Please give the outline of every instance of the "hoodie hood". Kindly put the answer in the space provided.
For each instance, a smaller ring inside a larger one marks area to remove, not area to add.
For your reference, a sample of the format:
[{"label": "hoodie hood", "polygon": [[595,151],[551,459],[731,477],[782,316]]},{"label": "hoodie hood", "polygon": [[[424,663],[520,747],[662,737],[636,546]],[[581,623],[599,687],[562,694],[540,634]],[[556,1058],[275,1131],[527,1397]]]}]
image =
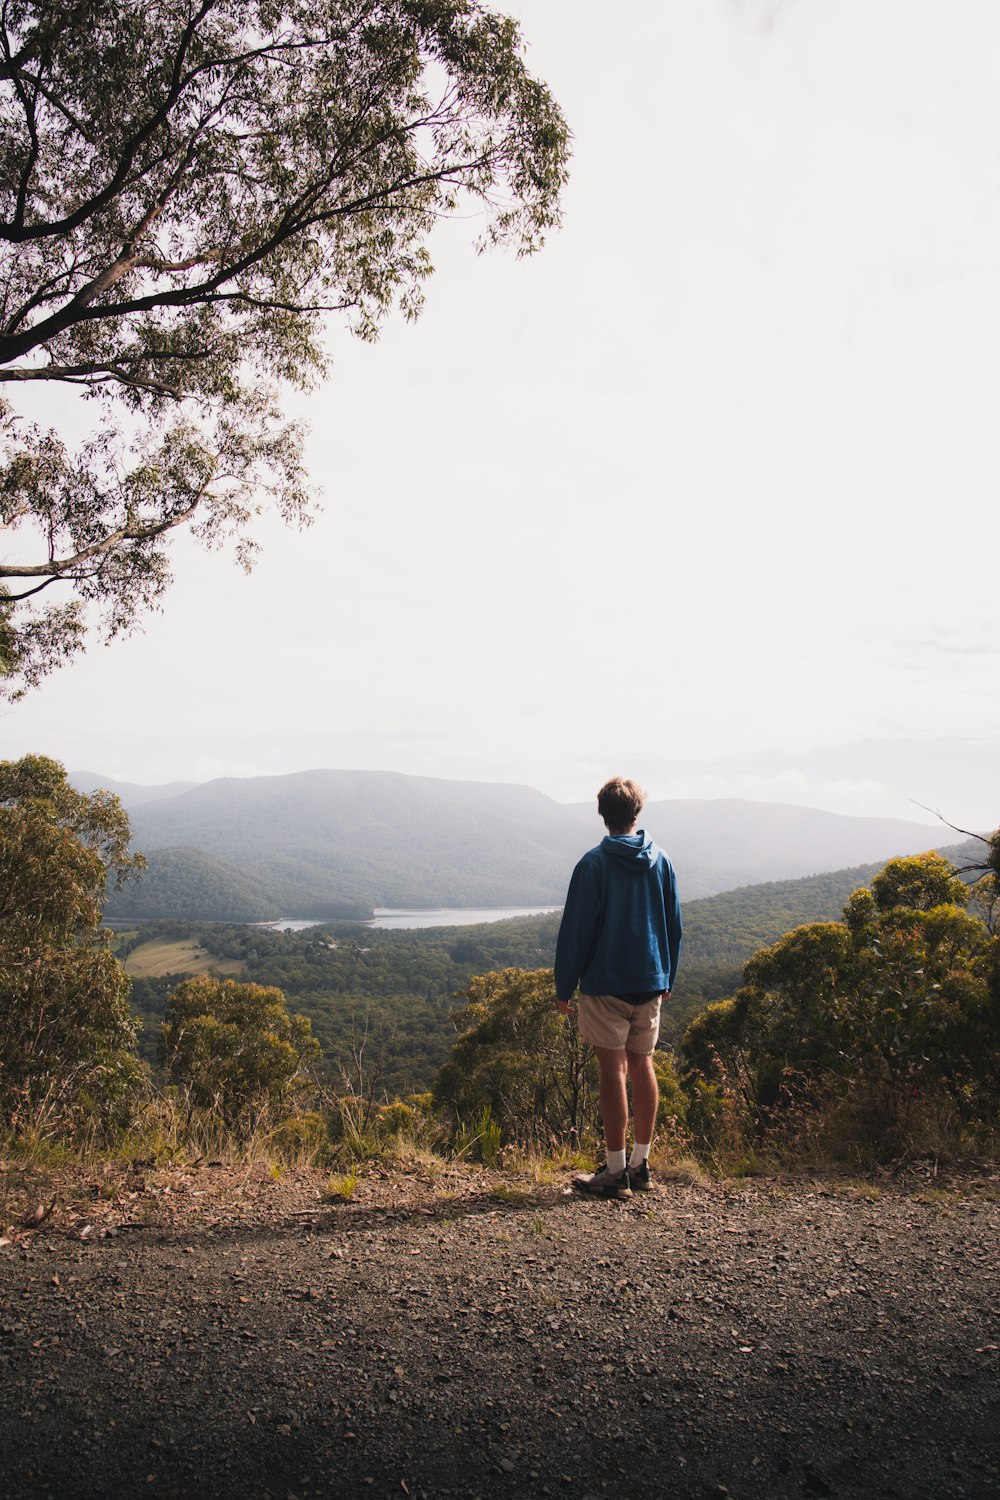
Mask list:
[{"label": "hoodie hood", "polygon": [[602,840],[601,848],[618,863],[628,867],[637,873],[644,874],[654,865],[659,852],[653,841],[646,836],[643,830],[638,830],[634,833],[616,836],[608,835]]}]

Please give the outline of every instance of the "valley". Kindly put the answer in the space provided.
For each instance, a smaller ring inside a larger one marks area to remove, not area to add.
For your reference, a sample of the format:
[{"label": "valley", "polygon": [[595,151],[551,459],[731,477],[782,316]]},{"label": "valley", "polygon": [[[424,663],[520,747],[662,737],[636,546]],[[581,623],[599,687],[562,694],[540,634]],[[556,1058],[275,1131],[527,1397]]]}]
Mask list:
[{"label": "valley", "polygon": [[[157,922],[118,932],[119,949],[133,983],[132,1002],[143,1018],[142,1052],[152,1061],[168,993],[182,977],[213,972],[283,989],[291,1009],[308,1017],[323,1050],[324,1066],[336,1077],[350,1066],[352,1041],[365,1026],[375,1039],[383,1088],[391,1096],[427,1090],[455,1037],[451,1015],[474,975],[507,968],[546,969],[553,963],[559,912],[466,926],[410,930],[374,929],[362,923],[335,922],[287,933],[256,925],[200,922]],[[679,980],[664,1012],[661,1035],[665,1045],[677,1047],[689,1022],[710,1003],[729,996],[738,986],[742,964],[758,949],[805,922],[837,920],[850,893],[869,882],[881,866],[877,862],[796,880],[763,883],[684,903],[685,936]],[[964,846],[952,846],[948,855],[960,863]]]},{"label": "valley", "polygon": [[[561,804],[524,785],[439,780],[396,773],[322,770],[275,777],[227,778],[195,786],[138,789],[89,774],[72,778],[77,788],[118,790],[132,821],[134,845],[146,855],[150,866],[143,878],[109,894],[105,915],[117,921],[163,919],[261,922],[281,917],[365,921],[378,908],[488,907],[561,905],[571,870],[584,850],[599,841],[604,831],[591,804]],[[643,825],[674,862],[685,902],[760,883],[801,879],[954,842],[951,830],[905,820],[842,816],[805,807],[724,799],[651,802],[644,808]]]}]

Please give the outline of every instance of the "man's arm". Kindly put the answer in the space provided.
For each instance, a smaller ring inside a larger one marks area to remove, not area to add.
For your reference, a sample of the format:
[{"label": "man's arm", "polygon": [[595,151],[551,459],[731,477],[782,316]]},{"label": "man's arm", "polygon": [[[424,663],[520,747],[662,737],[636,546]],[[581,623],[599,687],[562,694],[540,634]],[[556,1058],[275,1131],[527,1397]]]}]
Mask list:
[{"label": "man's arm", "polygon": [[672,865],[667,859],[663,892],[670,966],[670,975],[671,989],[676,983],[682,943],[683,926],[675,876]]},{"label": "man's arm", "polygon": [[555,981],[557,1000],[564,1013],[569,1014],[568,1003],[576,989],[593,946],[601,916],[601,898],[599,877],[591,862],[585,858],[578,863],[571,879],[557,939],[555,961]]}]

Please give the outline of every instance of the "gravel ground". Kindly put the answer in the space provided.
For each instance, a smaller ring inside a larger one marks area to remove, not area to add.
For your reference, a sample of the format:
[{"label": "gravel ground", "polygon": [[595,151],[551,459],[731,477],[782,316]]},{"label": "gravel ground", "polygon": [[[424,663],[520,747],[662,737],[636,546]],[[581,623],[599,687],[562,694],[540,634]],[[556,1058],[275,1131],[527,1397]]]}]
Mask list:
[{"label": "gravel ground", "polygon": [[[586,1201],[568,1191],[569,1172],[550,1184],[459,1168],[366,1176],[351,1201],[321,1204],[317,1177],[265,1178],[209,1166],[198,1170],[41,1181],[10,1171],[0,1193],[0,1255],[0,1495],[256,1497],[375,1496],[756,1497],[1000,1497],[1000,1278],[997,1271],[1000,1177],[985,1173],[931,1185],[761,1180],[746,1185],[675,1181],[623,1204]],[[56,1205],[35,1229],[20,1223],[35,1204],[44,1209]]]}]

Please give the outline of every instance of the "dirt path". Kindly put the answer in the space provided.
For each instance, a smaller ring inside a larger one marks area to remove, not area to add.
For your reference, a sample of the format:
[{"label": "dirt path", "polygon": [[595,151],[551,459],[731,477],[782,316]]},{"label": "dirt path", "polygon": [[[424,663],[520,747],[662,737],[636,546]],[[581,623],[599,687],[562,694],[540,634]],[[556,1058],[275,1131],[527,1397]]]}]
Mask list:
[{"label": "dirt path", "polygon": [[[994,1175],[927,1191],[770,1182],[745,1187],[674,1183],[624,1205],[587,1202],[553,1186],[465,1171],[365,1179],[354,1201],[321,1207],[309,1176],[276,1184],[208,1170],[111,1186],[99,1180],[66,1188],[49,1220],[0,1248],[0,1494],[26,1496],[351,1497],[355,1496],[776,1497],[1000,1497],[1000,1181]],[[19,1179],[8,1190],[4,1219],[28,1208],[40,1189]]]}]

